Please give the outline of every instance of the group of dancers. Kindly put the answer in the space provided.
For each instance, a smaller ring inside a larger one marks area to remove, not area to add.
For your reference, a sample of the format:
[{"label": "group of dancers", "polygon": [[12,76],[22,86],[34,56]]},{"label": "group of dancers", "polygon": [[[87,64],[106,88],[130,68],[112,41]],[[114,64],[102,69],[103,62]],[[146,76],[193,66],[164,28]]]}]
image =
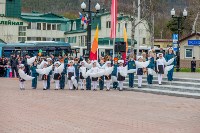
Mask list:
[{"label": "group of dancers", "polygon": [[36,89],[37,87],[38,76],[40,76],[42,80],[43,84],[43,90],[47,90],[50,89],[50,85],[52,82],[52,78],[55,83],[55,90],[64,89],[66,84],[66,77],[67,79],[67,83],[69,90],[79,90],[77,89],[86,90],[94,90],[94,91],[98,90],[98,85],[101,91],[105,88],[108,92],[111,88],[115,89],[119,89],[121,92],[124,88],[124,83],[128,75],[129,79],[129,87],[132,88],[134,87],[134,78],[136,73],[138,80],[138,88],[142,88],[142,81],[145,74],[147,75],[147,81],[149,85],[153,84],[153,76],[156,75],[158,76],[158,84],[162,86],[162,79],[164,74],[168,75],[168,80],[171,81],[173,80],[173,71],[175,65],[175,61],[176,57],[173,52],[173,49],[170,47],[166,56],[164,57],[163,53],[155,54],[153,50],[148,50],[148,57],[144,56],[137,56],[136,60],[131,56],[126,64],[124,60],[115,60],[111,61],[107,60],[108,61],[100,60],[99,62],[96,60],[87,60],[80,61],[76,58],[73,60],[69,60],[66,62],[52,60],[52,58],[47,58],[43,60],[39,63],[36,59],[38,57],[34,57],[27,59],[27,64],[30,68],[31,73],[29,76],[25,70],[26,69],[24,64],[19,64],[19,73],[20,89],[24,90],[25,87],[24,84],[26,80],[32,80],[32,89]]}]

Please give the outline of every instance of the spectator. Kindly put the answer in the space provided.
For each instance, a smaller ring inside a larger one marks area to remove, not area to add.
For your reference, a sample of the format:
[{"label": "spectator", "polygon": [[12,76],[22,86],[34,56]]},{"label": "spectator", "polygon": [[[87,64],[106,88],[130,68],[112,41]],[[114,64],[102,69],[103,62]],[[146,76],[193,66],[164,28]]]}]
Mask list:
[{"label": "spectator", "polygon": [[193,60],[191,62],[191,72],[196,72],[196,64],[195,57],[193,57]]},{"label": "spectator", "polygon": [[12,76],[14,79],[16,73],[16,77],[18,77],[18,68],[17,67],[19,64],[18,59],[14,56],[16,55],[11,55],[11,60],[10,60],[12,72]]}]

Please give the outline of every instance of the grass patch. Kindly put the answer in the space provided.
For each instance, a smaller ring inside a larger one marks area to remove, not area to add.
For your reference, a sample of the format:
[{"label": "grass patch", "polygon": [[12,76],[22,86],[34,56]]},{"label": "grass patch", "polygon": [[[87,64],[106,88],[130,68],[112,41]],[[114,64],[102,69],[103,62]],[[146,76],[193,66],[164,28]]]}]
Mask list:
[{"label": "grass patch", "polygon": [[[181,68],[179,72],[191,72],[191,69],[189,68]],[[200,73],[200,68],[196,68],[196,72]],[[176,73],[176,68],[174,70]]]}]

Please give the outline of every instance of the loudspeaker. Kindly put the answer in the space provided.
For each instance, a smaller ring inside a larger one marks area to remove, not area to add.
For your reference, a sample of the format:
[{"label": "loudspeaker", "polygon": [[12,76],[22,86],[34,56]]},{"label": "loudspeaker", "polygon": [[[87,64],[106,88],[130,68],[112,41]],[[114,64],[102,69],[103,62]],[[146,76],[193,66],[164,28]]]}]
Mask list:
[{"label": "loudspeaker", "polygon": [[126,43],[124,42],[120,42],[119,48],[118,46],[120,52],[126,52]]}]

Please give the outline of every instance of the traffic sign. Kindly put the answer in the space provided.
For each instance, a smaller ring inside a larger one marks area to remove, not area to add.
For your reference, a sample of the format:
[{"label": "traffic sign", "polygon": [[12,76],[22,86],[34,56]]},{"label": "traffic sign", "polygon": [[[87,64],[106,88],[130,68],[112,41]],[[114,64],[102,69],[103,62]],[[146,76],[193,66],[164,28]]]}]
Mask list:
[{"label": "traffic sign", "polygon": [[172,35],[173,45],[173,50],[176,51],[177,51],[178,45],[178,34],[174,34]]}]

